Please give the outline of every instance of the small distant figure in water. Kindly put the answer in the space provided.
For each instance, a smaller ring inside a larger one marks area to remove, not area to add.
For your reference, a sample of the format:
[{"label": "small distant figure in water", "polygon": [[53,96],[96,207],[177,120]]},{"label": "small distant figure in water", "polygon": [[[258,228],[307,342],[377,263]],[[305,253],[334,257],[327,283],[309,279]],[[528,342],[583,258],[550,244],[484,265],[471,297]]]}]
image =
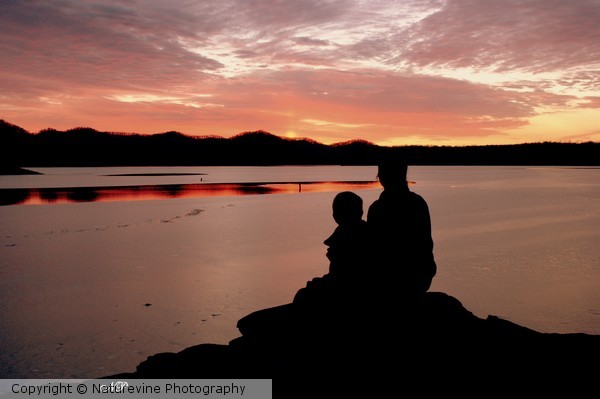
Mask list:
[{"label": "small distant figure in water", "polygon": [[437,270],[434,258],[430,215],[427,203],[421,196],[409,190],[407,179],[407,164],[397,158],[388,158],[378,165],[378,178],[384,189],[380,196],[369,208],[367,218],[372,240],[374,260],[378,267],[378,278],[384,295],[399,296],[411,296],[425,293],[429,288]]},{"label": "small distant figure in water", "polygon": [[293,302],[298,304],[307,303],[318,305],[324,300],[328,301],[340,299],[335,297],[339,295],[351,294],[352,289],[361,281],[361,272],[365,266],[368,241],[368,229],[366,221],[362,219],[364,211],[362,198],[353,192],[346,191],[337,194],[332,203],[333,217],[338,225],[330,237],[325,240],[324,244],[328,246],[327,257],[330,262],[329,273],[321,277],[315,278],[308,282],[306,287],[298,291]]}]

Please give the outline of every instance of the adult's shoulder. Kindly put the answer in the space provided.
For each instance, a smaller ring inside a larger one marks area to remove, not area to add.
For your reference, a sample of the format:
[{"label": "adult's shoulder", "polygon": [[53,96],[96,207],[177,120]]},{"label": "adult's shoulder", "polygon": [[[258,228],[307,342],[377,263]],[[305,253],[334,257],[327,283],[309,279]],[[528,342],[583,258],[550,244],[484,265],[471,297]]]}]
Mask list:
[{"label": "adult's shoulder", "polygon": [[414,204],[419,206],[428,207],[426,200],[419,194],[409,190],[408,194],[409,198]]},{"label": "adult's shoulder", "polygon": [[425,201],[423,197],[419,194],[413,191],[408,191],[408,195],[415,200]]},{"label": "adult's shoulder", "polygon": [[367,221],[373,222],[373,218],[377,218],[382,212],[382,202],[381,197],[377,199],[368,207],[367,216]]}]

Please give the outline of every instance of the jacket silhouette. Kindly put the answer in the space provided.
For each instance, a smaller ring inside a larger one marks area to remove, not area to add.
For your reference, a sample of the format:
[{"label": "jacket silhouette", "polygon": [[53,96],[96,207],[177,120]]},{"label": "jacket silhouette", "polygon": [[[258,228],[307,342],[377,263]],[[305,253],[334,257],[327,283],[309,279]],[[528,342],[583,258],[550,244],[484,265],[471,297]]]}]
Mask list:
[{"label": "jacket silhouette", "polygon": [[429,209],[425,200],[419,195],[409,190],[406,179],[407,165],[397,160],[386,160],[379,165],[378,172],[378,177],[384,189],[380,196],[369,208],[367,217],[372,243],[373,256],[378,267],[377,278],[385,294],[407,296],[422,294],[428,290],[436,273],[437,269],[433,253],[433,241],[431,233],[431,223]]}]

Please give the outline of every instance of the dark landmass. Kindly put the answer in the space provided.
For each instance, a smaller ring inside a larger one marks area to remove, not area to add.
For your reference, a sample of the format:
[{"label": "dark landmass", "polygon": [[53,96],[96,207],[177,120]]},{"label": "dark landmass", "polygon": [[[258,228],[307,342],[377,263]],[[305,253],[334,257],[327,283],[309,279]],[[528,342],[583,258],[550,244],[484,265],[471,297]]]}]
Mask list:
[{"label": "dark landmass", "polygon": [[579,143],[563,143],[549,142],[512,145],[456,146],[402,146],[384,147],[362,140],[355,140],[331,145],[327,145],[308,139],[292,139],[284,138],[262,131],[249,132],[226,138],[216,136],[194,137],[175,132],[169,132],[149,135],[101,132],[85,127],[62,131],[46,129],[34,134],[0,119],[0,146],[5,150],[0,165],[5,166],[47,167],[52,166],[159,166],[288,165],[376,165],[383,155],[394,153],[400,155],[411,165],[551,165],[600,166],[600,143],[593,142]]},{"label": "dark landmass", "polygon": [[23,168],[14,166],[2,165],[0,165],[0,175],[40,175],[41,173]]},{"label": "dark landmass", "polygon": [[[273,378],[274,388],[286,389],[318,385],[327,389],[351,388],[367,384],[378,384],[390,390],[417,386],[429,392],[432,388],[451,389],[454,385],[438,385],[450,382],[458,387],[487,382],[499,383],[503,386],[524,386],[544,390],[568,383],[573,391],[595,381],[595,364],[600,354],[600,336],[577,333],[570,334],[542,333],[494,316],[483,319],[472,314],[455,298],[440,292],[429,292],[421,300],[389,306],[368,306],[323,313],[300,318],[284,310],[265,325],[257,325],[226,345],[206,343],[190,347],[178,353],[161,353],[150,356],[133,371],[101,378],[121,379],[184,378]],[[497,388],[486,385],[484,390]]]}]

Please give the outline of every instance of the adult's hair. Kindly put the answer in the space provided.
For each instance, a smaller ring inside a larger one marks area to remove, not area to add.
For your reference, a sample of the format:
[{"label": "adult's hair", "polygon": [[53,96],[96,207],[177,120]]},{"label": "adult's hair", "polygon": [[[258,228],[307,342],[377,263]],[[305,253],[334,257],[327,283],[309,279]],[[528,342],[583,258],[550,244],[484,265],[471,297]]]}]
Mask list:
[{"label": "adult's hair", "polygon": [[404,160],[399,157],[387,157],[380,162],[378,166],[378,174],[377,176],[384,189],[408,189],[407,174],[408,165]]}]

